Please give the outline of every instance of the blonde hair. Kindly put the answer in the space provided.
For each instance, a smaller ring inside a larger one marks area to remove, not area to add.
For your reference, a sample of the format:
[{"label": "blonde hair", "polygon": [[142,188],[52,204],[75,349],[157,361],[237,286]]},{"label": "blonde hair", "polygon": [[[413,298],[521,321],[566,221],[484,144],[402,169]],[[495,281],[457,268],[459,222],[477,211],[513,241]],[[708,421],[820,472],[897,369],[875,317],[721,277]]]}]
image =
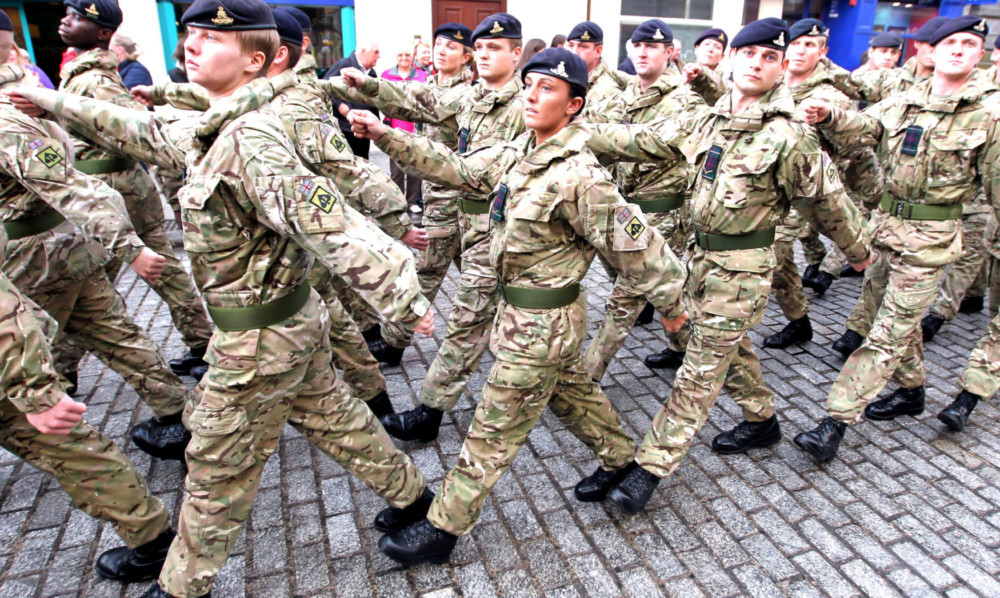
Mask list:
[{"label": "blonde hair", "polygon": [[115,33],[110,41],[110,45],[121,47],[124,51],[126,59],[131,60],[137,60],[142,52],[139,50],[138,45],[134,40],[126,35],[119,33]]},{"label": "blonde hair", "polygon": [[421,39],[416,39],[412,50],[414,57],[416,57],[418,48],[422,46],[428,48],[428,50],[431,50],[431,46],[426,42]]},{"label": "blonde hair", "polygon": [[275,29],[265,29],[261,30],[242,30],[236,31],[236,38],[242,53],[249,55],[255,52],[261,52],[265,55],[265,59],[261,69],[256,75],[260,76],[266,73],[274,59],[281,45],[280,37]]}]

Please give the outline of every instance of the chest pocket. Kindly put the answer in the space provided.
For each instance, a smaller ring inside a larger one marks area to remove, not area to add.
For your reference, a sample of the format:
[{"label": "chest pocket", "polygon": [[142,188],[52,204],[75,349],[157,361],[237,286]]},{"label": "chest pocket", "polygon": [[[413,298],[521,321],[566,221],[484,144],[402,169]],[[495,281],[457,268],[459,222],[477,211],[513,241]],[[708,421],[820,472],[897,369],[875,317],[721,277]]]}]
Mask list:
[{"label": "chest pocket", "polygon": [[927,175],[928,187],[939,187],[953,185],[966,185],[972,182],[978,173],[975,163],[978,148],[986,142],[987,131],[980,129],[954,130],[946,132],[930,132],[927,147]]},{"label": "chest pocket", "polygon": [[218,176],[198,176],[191,178],[188,182],[178,193],[178,200],[182,211],[183,239],[185,249],[190,252],[205,253],[229,249],[243,243],[245,239],[238,224],[244,218],[226,201],[221,196],[214,201],[208,202],[217,192],[221,193],[225,189],[218,187],[221,181]]},{"label": "chest pocket", "polygon": [[[716,179],[719,185],[723,187],[722,199],[726,208],[737,209],[763,204],[775,196],[775,186],[771,170],[780,154],[780,149],[776,147],[752,148],[740,155],[723,156],[723,162]],[[740,148],[741,153],[746,151]]]},{"label": "chest pocket", "polygon": [[552,222],[552,215],[560,197],[554,193],[522,193],[514,202],[508,201],[505,231],[507,251],[515,253],[531,253],[567,243],[571,240],[565,224],[560,221]]}]

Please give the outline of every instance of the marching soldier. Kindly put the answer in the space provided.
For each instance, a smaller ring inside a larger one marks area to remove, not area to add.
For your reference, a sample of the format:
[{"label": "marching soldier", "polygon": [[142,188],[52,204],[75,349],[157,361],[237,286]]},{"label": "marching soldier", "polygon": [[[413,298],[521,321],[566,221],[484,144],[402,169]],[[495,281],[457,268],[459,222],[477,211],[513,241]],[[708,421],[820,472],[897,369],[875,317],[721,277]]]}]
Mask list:
[{"label": "marching soldier", "polygon": [[[606,101],[620,93],[628,85],[629,79],[624,73],[609,68],[603,58],[603,30],[598,24],[591,21],[584,21],[573,28],[567,37],[565,48],[583,58],[588,68],[588,86],[586,106],[581,118],[588,121],[592,119],[591,113],[601,107]],[[593,115],[600,118],[600,112]]]},{"label": "marching soldier", "polygon": [[696,40],[694,46],[694,50],[696,57],[696,63],[703,68],[711,70],[720,77],[724,76],[720,65],[728,44],[728,37],[724,30],[716,28],[711,28],[704,31]]}]

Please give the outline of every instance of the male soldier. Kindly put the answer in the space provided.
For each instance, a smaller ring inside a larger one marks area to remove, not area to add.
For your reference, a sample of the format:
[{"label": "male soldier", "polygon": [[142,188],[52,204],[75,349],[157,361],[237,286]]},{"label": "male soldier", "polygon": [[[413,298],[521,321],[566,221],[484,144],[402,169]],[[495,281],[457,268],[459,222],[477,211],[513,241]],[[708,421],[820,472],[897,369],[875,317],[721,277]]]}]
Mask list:
[{"label": "male soldier", "polygon": [[587,65],[588,71],[588,88],[586,106],[581,117],[585,120],[591,120],[590,112],[599,109],[603,103],[623,90],[628,82],[628,78],[622,75],[620,71],[613,70],[608,67],[602,58],[603,48],[603,30],[598,24],[591,21],[584,21],[573,28],[567,38],[565,48],[582,58]]},{"label": "male soldier", "polygon": [[[814,430],[797,435],[794,442],[819,462],[833,460],[849,424],[859,423],[863,412],[868,419],[887,420],[903,414],[920,414],[924,408],[924,366],[919,320],[934,299],[946,265],[958,259],[962,250],[961,207],[984,189],[989,199],[1000,193],[992,170],[1000,156],[1000,134],[997,130],[998,115],[987,103],[988,91],[971,75],[982,55],[988,29],[985,20],[971,15],[954,18],[941,25],[930,39],[935,68],[931,78],[860,113],[850,113],[814,99],[802,107],[807,122],[818,123],[823,136],[842,149],[878,145],[886,171],[887,191],[874,218],[873,238],[877,259],[865,276],[862,301],[870,303],[870,331],[863,345],[851,354],[830,391],[827,401],[828,414]],[[899,386],[888,398],[871,403],[891,376]]]},{"label": "male soldier", "polygon": [[[825,293],[843,265],[838,258],[829,268],[820,269],[829,253],[814,227],[793,206],[782,223],[778,226],[774,248],[777,264],[772,283],[772,288],[778,304],[789,323],[780,331],[764,339],[764,346],[770,348],[783,348],[812,340],[812,330],[803,286],[811,286],[820,296]],[[832,85],[833,76],[820,61],[828,51],[828,30],[822,22],[816,19],[802,19],[791,26],[787,55],[788,61],[784,81],[797,105],[809,98],[820,98],[846,109],[852,106],[850,99]],[[835,161],[840,175],[860,212],[863,202],[875,203],[882,195],[882,174],[873,151],[869,147],[849,155],[839,155],[825,142],[822,147]],[[801,279],[794,259],[793,244],[796,238],[802,243],[808,266]]]},{"label": "male soldier", "polygon": [[[59,335],[71,335],[81,347],[93,351],[103,362],[124,377],[154,413],[154,417],[135,426],[131,436],[138,447],[157,458],[181,459],[188,437],[180,418],[188,391],[180,379],[174,375],[151,339],[131,320],[122,299],[103,271],[110,252],[129,264],[141,276],[155,282],[163,267],[163,258],[145,246],[132,227],[120,195],[95,178],[85,177],[72,167],[72,143],[66,133],[50,123],[35,121],[16,111],[5,96],[0,96],[0,135],[4,140],[0,154],[0,217],[7,232],[6,251],[0,267],[12,282],[57,321]],[[23,71],[12,66],[0,66],[0,88],[12,89],[23,78]],[[0,62],[5,62],[10,53],[0,55]]]},{"label": "male soldier", "polygon": [[[521,53],[521,23],[512,15],[501,13],[486,18],[473,33],[477,65],[483,84],[443,90],[420,83],[401,84],[365,77],[355,70],[344,70],[344,82],[359,89],[355,91],[330,82],[330,93],[373,103],[387,116],[415,122],[434,123],[458,132],[460,154],[510,141],[525,131],[520,93],[522,84],[514,69]],[[420,392],[421,405],[413,410],[387,417],[383,423],[390,434],[399,439],[430,441],[436,438],[444,411],[452,408],[461,396],[470,377],[476,370],[489,342],[489,330],[495,316],[499,295],[496,276],[489,264],[489,203],[485,195],[465,192],[459,200],[460,222],[463,238],[462,270],[458,290],[449,319],[446,337],[428,371]]]},{"label": "male soldier", "polygon": [[[660,19],[649,19],[636,28],[630,40],[635,50],[633,59],[637,74],[625,90],[595,111],[590,120],[620,123],[645,123],[660,119],[673,119],[691,111],[705,108],[703,100],[686,85],[683,76],[669,65],[676,51],[672,43],[673,36],[670,27]],[[656,228],[676,255],[683,255],[688,231],[684,206],[691,170],[684,161],[668,165],[654,164],[620,163],[615,166],[614,173],[619,192],[631,203],[639,207],[651,226]],[[636,320],[647,304],[646,298],[622,277],[618,277],[606,305],[605,318],[586,351],[584,366],[596,382],[602,379],[611,361],[624,343]],[[690,327],[686,326],[677,334],[668,334],[668,347],[661,352],[645,357],[646,365],[655,368],[679,368],[690,334]]]},{"label": "male soldier", "polygon": [[723,76],[720,65],[722,59],[728,44],[728,37],[723,29],[716,28],[711,28],[706,30],[696,39],[694,48],[697,64],[703,68],[711,70],[721,77]]},{"label": "male soldier", "polygon": [[[134,160],[96,148],[85,139],[76,138],[76,167],[82,171],[96,176],[121,193],[136,231],[148,246],[167,260],[163,275],[151,288],[168,304],[175,325],[189,349],[187,354],[170,362],[171,369],[180,376],[189,374],[191,368],[205,363],[203,359],[212,331],[204,307],[191,278],[175,255],[171,244],[163,228],[164,216],[159,197],[149,176]],[[144,109],[132,100],[117,71],[118,59],[108,48],[109,40],[122,21],[122,12],[115,0],[65,0],[66,15],[60,23],[59,32],[62,41],[77,51],[77,57],[64,65],[60,73],[60,91],[114,102],[129,108]],[[57,366],[75,382],[77,364],[83,353],[80,347],[65,348],[65,355],[55,350]],[[114,260],[105,268],[113,282],[120,267],[120,262]]]},{"label": "male soldier", "polygon": [[782,220],[792,200],[803,215],[814,220],[860,268],[870,259],[855,207],[843,189],[833,162],[823,153],[816,133],[793,118],[794,102],[785,86],[778,83],[787,63],[784,54],[790,32],[782,20],[771,18],[752,22],[732,39],[733,89],[710,109],[681,118],[643,126],[595,125],[589,145],[600,158],[684,161],[699,165],[688,207],[696,238],[688,252],[685,303],[692,314],[693,330],[669,400],[657,415],[636,456],[638,466],[610,491],[607,498],[631,514],[643,508],[661,479],[671,476],[685,455],[696,432],[705,423],[723,385],[742,408],[745,420],[713,440],[712,449],[723,454],[744,452],[750,447],[775,445],[781,437],[771,392],[767,388],[748,332],[765,314],[775,260],[773,251],[774,227]]},{"label": "male soldier", "polygon": [[483,195],[490,194],[493,234],[489,260],[499,278],[503,297],[490,340],[496,358],[455,468],[448,473],[425,519],[410,527],[382,538],[378,545],[385,554],[406,565],[446,561],[460,535],[468,533],[475,524],[486,496],[508,468],[547,406],[598,455],[602,466],[577,487],[577,496],[586,501],[602,500],[607,489],[627,472],[633,448],[608,399],[581,364],[580,347],[586,332],[586,300],[579,288],[597,249],[642,294],[649,297],[665,316],[664,323],[676,329],[687,318],[680,297],[683,273],[675,256],[638,209],[622,200],[609,176],[586,147],[589,131],[569,122],[582,109],[587,91],[588,71],[583,60],[567,50],[555,47],[536,54],[523,69],[526,134],[515,140],[458,156],[442,145],[390,129],[363,112],[351,113],[354,130],[371,138],[404,167]]},{"label": "male soldier", "polygon": [[881,32],[870,40],[867,63],[854,71],[854,75],[861,75],[869,71],[897,68],[902,51],[903,38],[896,32]]},{"label": "male soldier", "polygon": [[352,396],[331,367],[326,314],[318,295],[304,282],[314,256],[353,285],[386,316],[425,333],[433,331],[433,313],[419,292],[412,255],[345,203],[331,180],[315,175],[301,165],[269,102],[281,88],[263,76],[280,47],[272,14],[261,0],[196,0],[185,13],[187,71],[191,81],[207,89],[213,107],[203,115],[170,123],[104,102],[41,90],[19,90],[21,95],[72,121],[77,129],[137,158],[171,167],[187,164],[188,182],[180,195],[186,248],[217,328],[205,357],[211,366],[201,384],[202,394],[185,409],[193,438],[186,454],[189,467],[178,532],[157,583],[144,596],[205,596],[236,542],[252,504],[265,465],[287,421],[391,504],[376,519],[376,527],[389,532],[423,517],[432,496],[412,460],[396,449],[369,409]]}]

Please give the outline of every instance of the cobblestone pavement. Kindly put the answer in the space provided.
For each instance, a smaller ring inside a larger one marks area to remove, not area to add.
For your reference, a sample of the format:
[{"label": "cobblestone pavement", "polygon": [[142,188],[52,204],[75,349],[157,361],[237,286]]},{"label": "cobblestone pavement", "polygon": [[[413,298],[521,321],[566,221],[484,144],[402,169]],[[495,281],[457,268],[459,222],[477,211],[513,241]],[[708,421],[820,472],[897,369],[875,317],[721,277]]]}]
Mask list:
[{"label": "cobblestone pavement", "polygon": [[[572,496],[573,485],[597,466],[594,457],[548,413],[486,504],[479,526],[459,542],[450,565],[400,569],[377,551],[372,519],[383,504],[368,490],[289,428],[267,467],[245,534],[212,591],[214,596],[553,596],[901,595],[1000,596],[1000,415],[995,402],[981,405],[965,433],[947,434],[933,415],[958,392],[956,382],[973,344],[986,327],[987,315],[960,315],[926,348],[929,362],[928,413],[891,422],[867,422],[850,431],[838,459],[824,468],[815,465],[789,441],[822,417],[825,394],[843,362],[828,346],[843,332],[843,323],[859,292],[859,279],[839,280],[825,298],[811,301],[815,342],[787,352],[759,349],[763,337],[784,324],[773,300],[764,323],[753,333],[768,383],[776,393],[785,441],[773,449],[754,450],[743,456],[715,456],[708,447],[713,436],[737,423],[740,410],[724,395],[675,477],[660,487],[644,512],[630,518],[602,504],[580,504]],[[2,451],[0,467],[0,598],[38,596],[138,596],[147,584],[126,587],[99,579],[91,566],[98,553],[121,543],[111,529],[74,510],[55,482]],[[81,369],[80,396],[90,407],[86,419],[122,445],[173,513],[177,509],[183,477],[179,463],[152,461],[126,440],[129,426],[151,414],[117,375],[89,356]],[[602,384],[636,439],[641,438],[671,387],[672,374],[653,373],[641,363],[645,353],[662,348],[663,331],[649,325],[635,330]],[[435,487],[455,461],[491,360],[488,355],[455,412],[446,415],[438,443],[404,445]],[[453,268],[436,303],[438,332],[407,350],[401,367],[385,370],[396,409],[413,407],[421,381],[442,338],[457,278]],[[171,327],[166,305],[128,270],[117,283],[138,323],[147,328],[169,358],[182,352],[181,338]],[[611,284],[598,266],[588,276],[591,334],[600,320]]]}]

